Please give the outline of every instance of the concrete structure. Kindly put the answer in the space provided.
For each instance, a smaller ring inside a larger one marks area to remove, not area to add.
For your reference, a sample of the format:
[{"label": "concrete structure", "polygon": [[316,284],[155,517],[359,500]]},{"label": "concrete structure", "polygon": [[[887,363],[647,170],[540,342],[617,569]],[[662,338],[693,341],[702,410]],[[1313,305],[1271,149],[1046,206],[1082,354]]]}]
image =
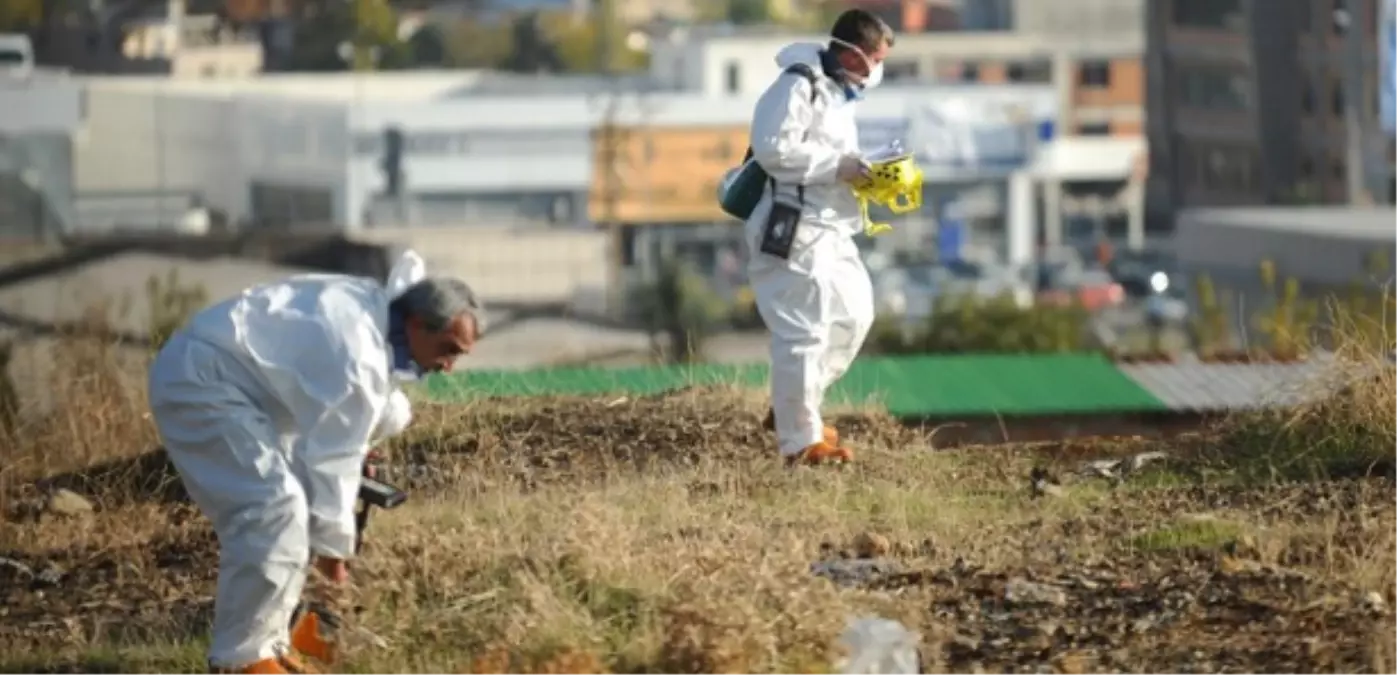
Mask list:
[{"label": "concrete structure", "polygon": [[73,135],[84,122],[84,100],[81,84],[61,74],[45,69],[27,69],[22,73],[0,74],[0,143],[0,239],[41,240],[72,222],[74,215]]},{"label": "concrete structure", "polygon": [[[1100,23],[1100,33],[1063,34],[1064,27],[1044,21],[1032,23],[1035,31],[942,32],[902,35],[886,65],[889,83],[975,82],[982,83],[1051,83],[1058,93],[1061,128],[1065,133],[1139,135],[1143,118],[1143,75],[1139,61],[1144,49],[1143,22],[1130,30],[1127,22],[1116,19]],[[796,40],[825,41],[820,34],[788,35],[769,28],[708,27],[679,28],[667,37],[652,41],[650,73],[658,88],[699,91],[713,97],[750,95],[764,88],[778,72],[772,57],[781,47]],[[1095,0],[1095,4],[1130,6],[1125,0]]]},{"label": "concrete structure", "polygon": [[[1295,278],[1303,285],[1332,288],[1359,282],[1373,287],[1391,280],[1394,269],[1394,248],[1397,244],[1397,211],[1390,207],[1319,207],[1191,208],[1180,211],[1174,246],[1180,264],[1188,273],[1207,273],[1220,283],[1228,285],[1258,281],[1260,263],[1269,260],[1275,264],[1278,279]],[[1370,270],[1374,255],[1380,259],[1385,270],[1375,278]]]},{"label": "concrete structure", "polygon": [[[1377,0],[1350,0],[1346,3],[1249,0],[1154,0],[1150,7],[1148,113],[1151,151],[1149,193],[1151,219],[1166,225],[1180,209],[1189,207],[1294,203],[1337,203],[1346,201],[1348,125],[1344,117],[1353,105],[1362,125],[1370,187],[1381,201],[1393,201],[1393,144],[1372,133],[1377,127]],[[1344,25],[1361,26],[1361,96],[1355,101],[1344,79],[1351,63]]]}]

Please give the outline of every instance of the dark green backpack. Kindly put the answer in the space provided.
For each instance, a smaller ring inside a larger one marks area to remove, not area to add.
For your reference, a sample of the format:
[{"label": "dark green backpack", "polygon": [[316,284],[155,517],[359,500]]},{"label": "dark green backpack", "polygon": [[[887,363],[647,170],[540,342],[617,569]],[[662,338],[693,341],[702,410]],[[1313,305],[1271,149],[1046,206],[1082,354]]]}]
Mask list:
[{"label": "dark green backpack", "polygon": [[[744,222],[752,213],[768,185],[774,189],[775,181],[753,158],[753,150],[749,145],[736,175],[721,193],[719,199],[720,206],[725,213]],[[795,64],[786,68],[784,72],[798,74],[812,84],[811,101],[812,105],[818,94],[818,82],[814,70],[807,64]],[[803,201],[804,186],[798,186],[801,200]]]}]

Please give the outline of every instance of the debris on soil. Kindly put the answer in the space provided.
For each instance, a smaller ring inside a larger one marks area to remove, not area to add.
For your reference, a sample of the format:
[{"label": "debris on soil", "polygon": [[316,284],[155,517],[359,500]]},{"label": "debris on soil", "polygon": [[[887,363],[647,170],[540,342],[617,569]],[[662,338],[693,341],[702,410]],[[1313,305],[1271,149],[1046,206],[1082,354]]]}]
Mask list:
[{"label": "debris on soil", "polygon": [[856,537],[853,543],[855,554],[858,558],[869,559],[885,557],[891,549],[891,544],[887,538],[875,532],[863,532]]},{"label": "debris on soil", "polygon": [[1058,478],[1052,475],[1042,467],[1035,467],[1030,474],[1030,491],[1033,498],[1040,498],[1044,496],[1059,497],[1063,496],[1065,492]]},{"label": "debris on soil", "polygon": [[1045,604],[1057,607],[1065,606],[1067,602],[1067,595],[1061,588],[1048,584],[1031,582],[1022,578],[1015,577],[1006,582],[1004,596],[1005,601],[1013,605],[1028,605]]},{"label": "debris on soil", "polygon": [[[845,529],[800,533],[808,542],[834,541],[796,581],[858,601],[873,596],[890,603],[927,636],[921,659],[949,672],[1363,672],[1374,670],[1372,635],[1393,633],[1392,591],[1345,584],[1324,571],[1339,549],[1378,525],[1391,525],[1396,509],[1391,481],[1378,479],[1251,486],[1211,484],[1110,491],[1108,496],[1071,503],[1037,502],[1002,522],[988,517],[970,539],[933,531],[884,534]],[[167,641],[208,631],[218,563],[216,540],[193,506],[170,499],[179,492],[163,454],[151,453],[135,463],[105,468],[102,480],[73,476],[67,486],[99,523],[125,508],[99,486],[118,486],[151,519],[148,539],[87,545],[61,536],[38,538],[45,524],[0,516],[0,527],[12,536],[0,551],[0,651],[19,653],[154,638]],[[419,427],[391,446],[382,479],[410,490],[457,487],[462,476],[529,487],[546,482],[577,483],[618,474],[712,463],[746,468],[770,448],[770,437],[754,425],[724,423],[752,416],[752,406],[735,398],[690,392],[622,400],[538,399],[489,408],[423,405],[417,412]],[[1258,532],[1327,525],[1322,537],[1260,544],[1245,533],[1214,548],[1173,544],[1146,550],[1129,544],[1141,532],[1179,524],[1218,525],[1198,513],[1241,518]],[[1034,473],[1029,482],[1047,497],[1065,480],[1126,475],[1163,458],[1135,446],[1131,455],[1100,464],[1083,452]],[[767,498],[787,480],[738,470],[702,472],[689,489],[692,500]],[[889,447],[912,443],[916,434],[878,418],[839,422],[842,433]],[[1023,509],[1022,468],[986,489],[986,503]],[[863,479],[898,480],[901,464],[869,462],[856,468]],[[683,543],[704,538],[706,522],[681,527],[672,540]]]},{"label": "debris on soil", "polygon": [[91,502],[84,497],[68,489],[60,488],[53,491],[47,500],[45,508],[46,512],[63,517],[81,517],[91,514],[94,508]]},{"label": "debris on soil", "polygon": [[917,648],[921,637],[897,621],[878,617],[862,617],[850,621],[840,641],[847,654],[838,667],[839,672],[850,675],[863,673],[916,674],[921,672],[920,657]]},{"label": "debris on soil", "polygon": [[875,585],[879,580],[888,578],[901,572],[903,567],[894,561],[883,559],[835,559],[820,561],[812,564],[811,571],[816,576],[829,579],[837,585],[847,587],[870,586]]}]

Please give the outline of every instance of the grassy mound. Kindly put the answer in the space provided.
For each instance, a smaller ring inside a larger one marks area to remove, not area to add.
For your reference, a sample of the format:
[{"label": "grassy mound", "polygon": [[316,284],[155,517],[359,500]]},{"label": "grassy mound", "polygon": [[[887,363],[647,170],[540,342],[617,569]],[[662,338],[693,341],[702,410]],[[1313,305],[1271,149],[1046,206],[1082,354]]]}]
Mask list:
[{"label": "grassy mound", "polygon": [[[952,671],[1391,671],[1397,516],[1392,480],[1382,472],[1346,470],[1392,460],[1393,391],[1390,368],[1309,409],[1239,417],[1191,439],[1163,442],[1117,439],[937,450],[926,435],[873,413],[838,419],[860,460],[848,468],[785,470],[776,459],[773,439],[760,428],[763,397],[728,389],[693,389],[644,398],[494,399],[453,406],[421,404],[412,430],[390,445],[388,479],[414,491],[407,506],[374,516],[352,589],[339,598],[349,618],[347,667],[367,672],[638,672],[829,671],[840,656],[837,639],[849,617],[870,613],[893,618],[918,631],[925,668]],[[77,354],[50,382],[60,405],[25,416],[0,442],[0,666],[2,672],[185,672],[201,668],[218,553],[205,519],[186,503],[157,445],[139,393],[95,350]],[[1135,457],[1146,451],[1166,451],[1169,459],[1109,481],[1082,469],[1084,461]],[[59,486],[88,498],[92,509],[58,514],[47,501]]]}]

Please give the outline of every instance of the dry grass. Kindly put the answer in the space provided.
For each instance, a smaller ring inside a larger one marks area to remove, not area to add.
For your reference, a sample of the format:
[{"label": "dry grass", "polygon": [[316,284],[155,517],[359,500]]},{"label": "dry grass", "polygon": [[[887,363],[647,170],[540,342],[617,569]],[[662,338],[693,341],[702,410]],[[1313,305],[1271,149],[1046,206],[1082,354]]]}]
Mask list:
[{"label": "dry grass", "polygon": [[[1394,495],[1390,476],[1356,477],[1350,468],[1392,458],[1394,397],[1391,369],[1334,399],[1300,411],[1233,420],[1225,428],[1167,447],[1175,459],[1119,485],[1068,477],[1081,460],[1159,449],[1153,442],[1116,438],[1069,444],[935,450],[925,437],[875,413],[858,413],[839,420],[861,461],[843,470],[783,470],[760,423],[760,397],[725,389],[701,389],[648,398],[492,400],[461,406],[421,405],[414,429],[392,445],[389,479],[413,489],[412,502],[397,511],[376,514],[346,607],[356,605],[346,666],[363,672],[817,672],[835,669],[838,636],[850,616],[878,613],[919,631],[927,670],[1188,671],[1393,671]],[[48,381],[62,405],[48,410],[21,410],[21,423],[0,442],[0,554],[34,570],[57,569],[53,583],[41,584],[0,566],[0,672],[188,672],[201,666],[217,552],[203,517],[184,503],[156,444],[141,394],[102,341],[71,341]],[[872,547],[886,569],[847,587],[812,574],[812,563],[854,558]],[[1061,606],[1006,604],[1005,586],[1016,577],[1054,585],[1064,594]],[[44,492],[61,484],[94,500],[94,513],[66,519],[43,511]],[[1035,467],[1062,478],[1061,495],[1037,499],[1028,487]]]}]

